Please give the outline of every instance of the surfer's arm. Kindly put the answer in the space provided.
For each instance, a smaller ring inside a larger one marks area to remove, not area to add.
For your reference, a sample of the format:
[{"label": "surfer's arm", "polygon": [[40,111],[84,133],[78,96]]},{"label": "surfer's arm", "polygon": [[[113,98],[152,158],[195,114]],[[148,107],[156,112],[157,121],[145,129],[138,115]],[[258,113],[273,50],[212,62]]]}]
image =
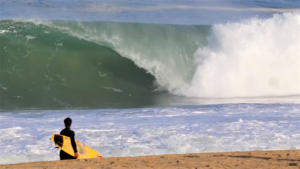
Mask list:
[{"label": "surfer's arm", "polygon": [[74,150],[74,153],[77,153],[77,148],[75,140],[75,134],[74,132],[71,138],[71,143]]}]

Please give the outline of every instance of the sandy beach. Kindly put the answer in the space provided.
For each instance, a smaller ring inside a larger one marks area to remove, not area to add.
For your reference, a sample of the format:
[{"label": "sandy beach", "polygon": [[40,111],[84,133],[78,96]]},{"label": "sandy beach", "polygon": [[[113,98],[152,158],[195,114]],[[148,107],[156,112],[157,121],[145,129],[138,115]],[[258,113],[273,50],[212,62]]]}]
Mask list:
[{"label": "sandy beach", "polygon": [[115,157],[100,159],[90,159],[78,160],[58,161],[36,162],[4,165],[0,165],[0,169],[15,169],[19,168],[26,169],[35,169],[39,168],[48,169],[62,169],[66,168],[87,169],[99,169],[97,168],[106,169],[133,168],[146,169],[164,169],[168,168],[185,169],[185,168],[192,169],[198,169],[202,168],[211,169],[255,169],[270,169],[287,168],[291,169],[296,168],[300,168],[300,150],[283,150],[281,151],[261,151],[241,152],[219,153],[208,153],[165,155],[149,156],[129,157]]}]

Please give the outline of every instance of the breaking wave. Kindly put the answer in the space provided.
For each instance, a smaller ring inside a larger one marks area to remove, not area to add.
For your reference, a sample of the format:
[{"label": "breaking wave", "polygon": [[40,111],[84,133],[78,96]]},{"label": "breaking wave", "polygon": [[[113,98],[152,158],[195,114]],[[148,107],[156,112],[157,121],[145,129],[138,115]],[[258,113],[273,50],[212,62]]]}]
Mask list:
[{"label": "breaking wave", "polygon": [[189,97],[212,98],[245,97],[278,96],[300,95],[300,13],[285,13],[266,19],[254,18],[243,22],[209,26],[166,25],[131,23],[68,21],[0,20],[0,60],[0,85],[1,107],[30,107],[47,108],[76,107],[126,107],[151,105],[158,97],[166,92],[176,95]]}]

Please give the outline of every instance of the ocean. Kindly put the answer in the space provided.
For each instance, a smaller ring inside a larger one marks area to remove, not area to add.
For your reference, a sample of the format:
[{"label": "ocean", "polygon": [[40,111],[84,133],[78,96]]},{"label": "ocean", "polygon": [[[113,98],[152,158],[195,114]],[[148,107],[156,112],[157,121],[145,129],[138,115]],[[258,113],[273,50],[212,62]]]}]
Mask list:
[{"label": "ocean", "polygon": [[300,149],[300,100],[300,0],[250,0],[246,1],[230,0],[163,0],[142,1],[130,0],[68,0],[64,1],[52,0],[26,0],[22,1],[0,0],[0,164],[6,164],[35,161],[50,161],[59,159],[58,151],[50,140],[51,134],[60,132],[64,127],[63,121],[67,116],[73,119],[72,129],[76,132],[76,138],[98,151],[106,157],[215,152],[294,149]]}]

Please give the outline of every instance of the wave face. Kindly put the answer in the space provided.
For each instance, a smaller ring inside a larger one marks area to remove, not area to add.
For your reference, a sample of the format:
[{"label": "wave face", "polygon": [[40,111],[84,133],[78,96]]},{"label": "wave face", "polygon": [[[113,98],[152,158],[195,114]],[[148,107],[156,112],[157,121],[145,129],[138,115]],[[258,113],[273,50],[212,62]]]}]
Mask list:
[{"label": "wave face", "polygon": [[266,20],[254,19],[238,23],[229,23],[224,25],[202,26],[164,25],[129,23],[99,22],[55,21],[1,20],[0,25],[0,84],[1,108],[8,107],[28,108],[32,107],[52,109],[56,108],[85,107],[93,108],[102,107],[139,107],[157,104],[160,96],[166,91],[172,94],[189,97],[212,98],[243,97],[276,96],[299,95],[300,91],[300,13],[289,13],[275,16]]},{"label": "wave face", "polygon": [[55,21],[46,21],[2,20],[0,31],[1,82],[0,83],[1,107],[40,108],[51,109],[55,108],[86,107],[92,108],[103,107],[137,107],[153,105],[156,97],[162,94],[159,90],[176,90],[177,86],[182,86],[191,79],[195,68],[192,57],[202,40],[205,42],[204,33],[208,32],[209,27],[141,24],[129,23],[97,22]]}]

